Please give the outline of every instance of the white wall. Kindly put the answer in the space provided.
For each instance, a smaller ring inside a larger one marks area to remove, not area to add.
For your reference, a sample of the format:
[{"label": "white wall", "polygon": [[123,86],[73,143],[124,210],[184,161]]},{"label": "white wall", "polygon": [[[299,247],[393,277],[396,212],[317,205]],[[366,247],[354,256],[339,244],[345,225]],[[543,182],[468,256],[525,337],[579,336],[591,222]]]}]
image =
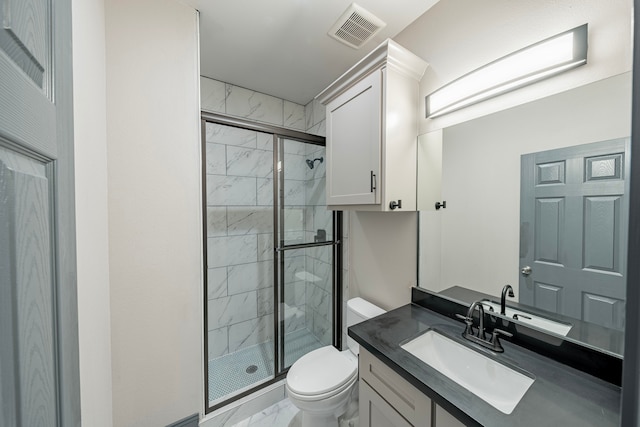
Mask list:
[{"label": "white wall", "polygon": [[162,426],[199,411],[203,404],[202,344],[203,323],[202,314],[201,255],[202,247],[201,220],[198,58],[196,11],[173,0],[108,0],[106,4],[108,180],[113,391],[113,418],[115,426]]},{"label": "white wall", "polygon": [[417,252],[417,214],[409,212],[388,213],[368,212],[353,212],[349,214],[350,220],[349,231],[350,235],[349,256],[350,273],[349,286],[349,297],[359,296],[387,310],[399,307],[410,302],[410,288],[417,285],[416,276]]},{"label": "white wall", "polygon": [[539,41],[588,22],[589,39],[588,64],[571,71],[449,114],[433,119],[425,119],[424,106],[421,111],[419,135],[537,99],[542,98],[631,70],[631,53],[632,31],[631,20],[632,0],[566,0],[550,1],[528,0],[484,0],[480,2],[470,2],[466,0],[442,0],[394,38],[399,43],[423,58],[430,64],[421,82],[420,100],[438,88],[479,67],[510,53]]},{"label": "white wall", "polygon": [[107,200],[108,196],[107,169],[105,39],[104,0],[73,0],[72,5],[74,100],[75,168],[77,262],[81,405],[83,424],[98,427],[112,427],[111,343],[110,310],[108,220]]}]

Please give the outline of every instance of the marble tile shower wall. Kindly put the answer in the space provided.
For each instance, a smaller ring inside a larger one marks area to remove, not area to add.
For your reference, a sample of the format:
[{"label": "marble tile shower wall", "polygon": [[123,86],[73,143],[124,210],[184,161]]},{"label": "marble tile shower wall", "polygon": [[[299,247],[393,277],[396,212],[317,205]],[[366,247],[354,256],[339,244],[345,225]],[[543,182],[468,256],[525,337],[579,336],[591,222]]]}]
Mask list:
[{"label": "marble tile shower wall", "polygon": [[326,136],[325,107],[320,103],[314,99],[304,106],[305,121],[305,131],[308,133],[322,136]]},{"label": "marble tile shower wall", "polygon": [[205,111],[240,117],[254,121],[301,131],[306,131],[305,112],[305,106],[230,84],[201,76],[200,80],[201,96],[201,109]]},{"label": "marble tile shower wall", "polygon": [[[283,144],[284,196],[284,238],[287,244],[298,244],[307,242],[305,231],[305,222],[307,218],[306,193],[306,183],[308,167],[305,161],[306,157],[307,144],[296,141],[285,140]],[[286,334],[306,327],[305,284],[307,279],[308,263],[307,255],[304,249],[283,252],[285,265],[284,278],[284,329]]]},{"label": "marble tile shower wall", "polygon": [[[214,358],[273,338],[273,293],[271,287],[273,276],[273,209],[271,135],[226,128],[209,124],[207,128],[207,202],[208,240],[209,358]],[[285,301],[288,306],[285,323],[286,332],[306,327],[323,342],[330,343],[330,276],[331,248],[312,248],[289,253],[285,267]],[[324,107],[315,100],[304,106],[203,77],[201,81],[202,109],[325,136]],[[321,229],[331,231],[329,225],[331,216],[324,206],[324,165],[317,164],[313,171],[307,170],[303,181],[285,179],[285,189],[293,202],[303,194],[304,209],[293,210],[287,214],[287,239],[295,240],[304,235],[307,241]],[[304,144],[305,151],[301,152],[289,147],[285,148],[287,163],[303,165],[306,158],[324,157],[324,148]],[[348,297],[348,215],[345,214],[344,232],[343,311]],[[343,342],[346,342],[346,325],[343,329]],[[302,183],[305,191],[298,189]]]},{"label": "marble tile shower wall", "polygon": [[[332,312],[332,253],[333,247],[329,246],[311,248],[307,249],[306,267],[309,274],[305,285],[306,311],[306,321],[307,329],[313,333],[319,341],[325,345],[331,344],[332,340],[331,316]],[[305,229],[308,241],[314,241],[324,230],[327,240],[333,239],[332,220],[332,211],[326,210],[325,185],[326,180],[325,147],[307,145],[307,158],[312,160],[322,158],[323,162],[316,162],[314,168],[307,170],[306,191],[306,212]]]},{"label": "marble tile shower wall", "polygon": [[271,184],[272,166],[271,135],[208,123],[206,127],[206,186],[207,220],[208,314],[208,338],[210,359],[268,340],[272,337],[273,320],[265,308],[273,276],[272,231],[273,227],[272,190]]},{"label": "marble tile shower wall", "polygon": [[[208,262],[208,326],[209,360],[273,338],[273,223],[272,136],[264,134],[208,124],[206,129]],[[305,117],[304,106],[201,76],[201,109],[297,130],[305,130]],[[295,271],[304,269],[304,253],[287,259],[285,275],[288,284],[285,293],[290,312],[287,317],[287,330],[293,330],[297,327],[304,327],[304,286],[295,286]]]},{"label": "marble tile shower wall", "polygon": [[[206,127],[207,256],[208,278],[208,318],[209,358],[215,358],[273,338],[273,164],[273,135],[209,123]],[[289,308],[286,314],[286,333],[305,327],[305,310],[304,281],[297,276],[305,269],[306,260],[303,251],[295,251],[285,259],[285,301]],[[285,194],[300,205],[304,205],[305,183],[303,179],[285,179]],[[302,214],[300,220],[289,222],[288,234],[301,236],[303,232]],[[286,145],[284,155],[305,167],[303,154],[289,153]],[[297,176],[302,177],[305,171],[300,167]]]},{"label": "marble tile shower wall", "polygon": [[[343,297],[342,305],[343,315],[343,319],[342,338],[343,348],[346,348],[347,338],[346,311],[346,303],[349,298],[349,236],[350,212],[346,210],[343,214],[343,269],[342,273]],[[326,136],[325,107],[316,100],[313,100],[305,105],[305,126],[308,133]],[[322,326],[324,322],[320,319],[317,323],[316,336],[324,330]],[[314,300],[313,306],[322,291],[316,290],[317,294],[314,298],[308,298],[309,301]],[[312,257],[321,261],[327,259],[325,253],[323,257]],[[324,187],[322,187],[322,194],[321,199],[324,204]],[[307,323],[314,321],[308,318]],[[315,318],[323,319],[322,315]]]}]

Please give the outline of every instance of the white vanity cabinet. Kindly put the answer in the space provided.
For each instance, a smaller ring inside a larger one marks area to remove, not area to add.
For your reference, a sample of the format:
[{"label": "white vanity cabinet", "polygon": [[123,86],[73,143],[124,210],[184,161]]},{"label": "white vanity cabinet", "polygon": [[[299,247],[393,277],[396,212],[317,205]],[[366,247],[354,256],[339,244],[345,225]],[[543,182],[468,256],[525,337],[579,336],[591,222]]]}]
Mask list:
[{"label": "white vanity cabinet", "polygon": [[424,394],[405,380],[385,364],[360,346],[359,363],[359,418],[361,427],[403,427],[420,426],[443,427],[460,427],[464,425],[441,407],[435,404]]},{"label": "white vanity cabinet", "polygon": [[402,211],[416,211],[416,163],[419,104],[419,82],[428,64],[423,60],[391,40],[387,40],[316,97],[326,107],[327,157],[326,191],[328,208],[343,210]]}]

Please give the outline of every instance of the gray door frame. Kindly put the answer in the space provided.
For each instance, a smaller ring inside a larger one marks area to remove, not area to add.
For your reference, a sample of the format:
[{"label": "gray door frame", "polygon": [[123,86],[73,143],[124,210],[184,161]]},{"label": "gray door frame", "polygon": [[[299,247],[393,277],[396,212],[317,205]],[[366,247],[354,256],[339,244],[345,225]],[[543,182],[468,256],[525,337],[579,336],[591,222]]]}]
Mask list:
[{"label": "gray door frame", "polygon": [[632,108],[631,153],[630,187],[629,198],[629,228],[627,278],[627,303],[622,388],[621,411],[621,426],[640,426],[640,285],[640,211],[640,31],[638,27],[640,20],[640,0],[634,0],[634,6],[633,71]]},{"label": "gray door frame", "polygon": [[57,59],[55,76],[57,119],[58,157],[56,161],[56,207],[55,228],[58,232],[55,242],[57,246],[55,251],[57,255],[56,276],[58,285],[57,318],[59,370],[59,387],[61,398],[61,426],[81,426],[78,319],[76,252],[75,187],[73,117],[72,35],[72,25],[71,0],[56,0],[51,2],[55,6],[54,25],[56,37],[54,51]]}]

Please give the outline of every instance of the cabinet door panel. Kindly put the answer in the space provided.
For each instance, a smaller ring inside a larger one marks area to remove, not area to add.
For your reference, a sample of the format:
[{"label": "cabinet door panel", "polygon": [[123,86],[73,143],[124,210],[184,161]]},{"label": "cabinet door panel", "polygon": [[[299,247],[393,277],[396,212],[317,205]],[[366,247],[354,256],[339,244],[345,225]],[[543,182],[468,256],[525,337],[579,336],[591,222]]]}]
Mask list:
[{"label": "cabinet door panel", "polygon": [[370,387],[368,386],[366,382],[361,380],[360,383],[359,395],[360,427],[411,427],[412,425],[406,420],[387,402]]},{"label": "cabinet door panel", "polygon": [[424,394],[401,377],[388,366],[365,350],[361,348],[359,358],[359,371],[361,382],[366,382],[371,387],[404,418],[414,425],[422,425],[424,420],[431,420],[431,400]]},{"label": "cabinet door panel", "polygon": [[382,71],[378,69],[327,105],[327,205],[380,204],[380,171],[382,100]]},{"label": "cabinet door panel", "polygon": [[441,407],[437,405],[435,405],[436,418],[434,427],[465,427],[465,425],[448,412]]}]

